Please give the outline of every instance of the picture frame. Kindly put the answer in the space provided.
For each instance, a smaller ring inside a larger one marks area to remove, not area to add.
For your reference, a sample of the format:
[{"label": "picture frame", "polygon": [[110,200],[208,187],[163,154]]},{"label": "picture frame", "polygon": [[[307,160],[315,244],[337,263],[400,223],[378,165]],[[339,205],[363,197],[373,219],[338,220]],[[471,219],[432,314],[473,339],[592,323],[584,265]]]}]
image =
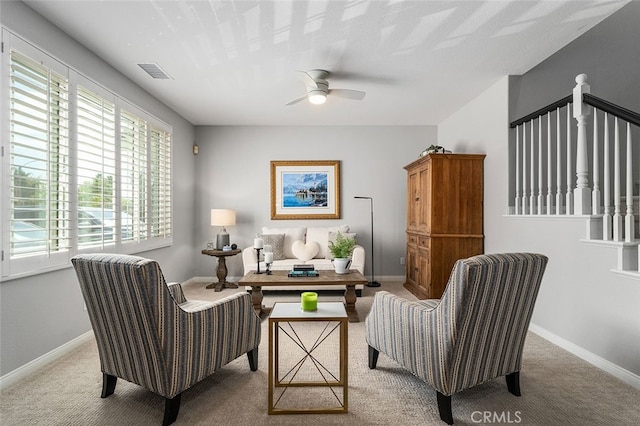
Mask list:
[{"label": "picture frame", "polygon": [[341,218],[340,203],[340,160],[312,160],[310,161],[271,161],[270,171],[271,179],[271,220],[310,219],[337,219]]}]

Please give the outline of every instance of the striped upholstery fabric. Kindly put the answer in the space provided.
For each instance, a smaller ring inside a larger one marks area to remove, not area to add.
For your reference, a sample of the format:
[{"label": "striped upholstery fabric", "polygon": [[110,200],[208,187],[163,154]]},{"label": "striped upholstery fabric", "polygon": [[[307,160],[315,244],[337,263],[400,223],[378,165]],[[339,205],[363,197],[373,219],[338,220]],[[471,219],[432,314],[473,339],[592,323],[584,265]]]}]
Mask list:
[{"label": "striped upholstery fabric", "polygon": [[76,255],[72,260],[84,297],[96,339],[103,373],[118,377],[140,385],[166,398],[172,398],[236,358],[258,347],[260,339],[260,320],[254,312],[248,293],[238,293],[214,303],[186,300],[179,284],[167,285],[156,261],[133,256],[104,254]]},{"label": "striped upholstery fabric", "polygon": [[481,255],[457,261],[441,300],[408,301],[384,291],[376,293],[372,308],[365,321],[367,344],[385,354],[445,395],[450,395],[491,379],[520,371],[524,341],[541,281],[548,259],[545,255],[527,253],[509,253]]}]

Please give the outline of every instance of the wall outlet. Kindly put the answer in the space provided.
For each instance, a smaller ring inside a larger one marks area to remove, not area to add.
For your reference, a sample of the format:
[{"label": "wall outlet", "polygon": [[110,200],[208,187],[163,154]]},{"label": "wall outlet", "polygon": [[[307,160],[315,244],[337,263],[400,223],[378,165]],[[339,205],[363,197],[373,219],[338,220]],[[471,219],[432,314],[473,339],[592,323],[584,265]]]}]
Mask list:
[{"label": "wall outlet", "polygon": [[400,257],[400,264],[403,265],[405,264],[405,257]]}]

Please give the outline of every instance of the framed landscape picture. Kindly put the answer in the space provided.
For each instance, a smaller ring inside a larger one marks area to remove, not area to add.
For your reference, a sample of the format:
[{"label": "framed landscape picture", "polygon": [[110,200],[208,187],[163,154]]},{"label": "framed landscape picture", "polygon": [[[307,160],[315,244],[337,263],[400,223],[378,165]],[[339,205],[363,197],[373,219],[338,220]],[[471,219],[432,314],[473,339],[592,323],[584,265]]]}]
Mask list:
[{"label": "framed landscape picture", "polygon": [[322,161],[271,161],[271,219],[340,219],[340,162],[336,160],[324,160]]}]

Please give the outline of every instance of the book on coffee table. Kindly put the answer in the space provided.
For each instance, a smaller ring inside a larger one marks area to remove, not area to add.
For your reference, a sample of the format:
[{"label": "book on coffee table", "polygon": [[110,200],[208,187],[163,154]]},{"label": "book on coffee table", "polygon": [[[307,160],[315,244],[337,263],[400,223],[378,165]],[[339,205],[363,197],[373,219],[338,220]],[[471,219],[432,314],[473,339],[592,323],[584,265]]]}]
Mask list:
[{"label": "book on coffee table", "polygon": [[319,272],[314,270],[305,270],[301,271],[291,270],[288,274],[289,277],[317,277],[319,276]]},{"label": "book on coffee table", "polygon": [[293,271],[314,271],[314,265],[310,264],[298,264],[293,266]]}]

